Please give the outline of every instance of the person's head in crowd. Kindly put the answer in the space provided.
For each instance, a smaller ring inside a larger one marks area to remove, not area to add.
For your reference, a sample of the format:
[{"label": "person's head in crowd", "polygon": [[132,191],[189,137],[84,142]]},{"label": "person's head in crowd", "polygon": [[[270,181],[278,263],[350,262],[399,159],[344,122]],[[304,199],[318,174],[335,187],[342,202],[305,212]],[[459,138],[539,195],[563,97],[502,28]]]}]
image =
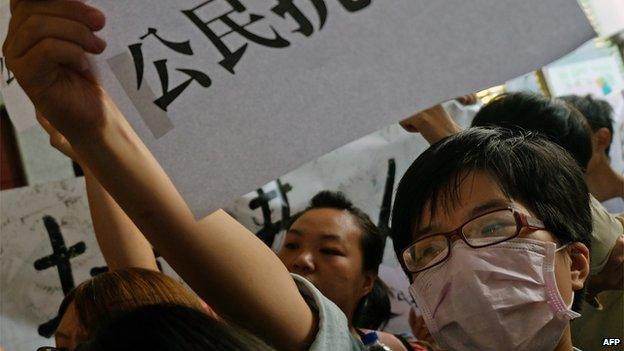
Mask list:
[{"label": "person's head in crowd", "polygon": [[613,137],[613,109],[607,101],[595,98],[590,95],[583,96],[569,95],[559,98],[568,104],[579,110],[587,120],[592,130],[591,142],[592,140],[593,153],[587,167],[587,180],[589,187],[591,193],[602,202],[614,197],[624,195],[624,177],[612,168],[610,163],[609,152]]},{"label": "person's head in crowd", "polygon": [[487,126],[492,126],[536,132],[540,133],[569,152],[585,171],[592,156],[591,130],[585,117],[576,109],[559,100],[549,98],[539,94],[527,92],[515,92],[500,94],[483,107],[475,116],[471,124],[472,127]]},{"label": "person's head in crowd", "polygon": [[[583,103],[573,104],[569,100],[553,99],[535,93],[520,92],[499,95],[479,111],[472,122],[472,126],[498,126],[540,133],[563,148],[571,154],[584,171],[585,181],[590,192],[596,198],[589,202],[592,210],[594,229],[592,240],[595,250],[592,251],[591,264],[592,274],[600,271],[609,258],[617,233],[610,230],[618,226],[596,199],[602,201],[619,196],[624,196],[624,177],[610,167],[609,161],[602,149],[594,152],[591,124],[582,112],[592,110],[591,114],[610,111],[609,105],[601,104],[590,109],[586,106],[592,105],[596,101],[583,99]],[[597,121],[601,117],[589,118]],[[602,118],[602,124],[608,123]],[[602,162],[595,161],[602,158]],[[590,280],[590,284],[597,280]]]},{"label": "person's head in crowd", "polygon": [[55,337],[57,347],[63,347],[71,350],[79,343],[91,337],[99,324],[112,318],[121,312],[131,310],[139,306],[166,303],[176,304],[203,311],[204,309],[199,298],[186,288],[173,279],[160,272],[138,268],[129,268],[102,273],[79,285],[66,296],[59,309],[60,322],[56,330]]},{"label": "person's head in crowd", "polygon": [[580,111],[587,120],[593,132],[592,142],[594,147],[594,151],[600,152],[608,157],[613,134],[613,109],[607,101],[595,98],[590,95],[583,96],[573,95],[566,95],[558,98]]},{"label": "person's head in crowd", "polygon": [[277,254],[290,272],[301,275],[310,281],[345,313],[351,325],[356,312],[364,303],[364,298],[372,291],[383,255],[386,233],[372,222],[368,215],[356,207],[341,192],[322,191],[312,198],[308,207],[293,216],[287,230],[284,242]]},{"label": "person's head in crowd", "polygon": [[118,315],[99,329],[91,340],[78,347],[77,351],[107,351],[111,350],[126,351],[144,350],[159,351],[224,351],[237,350],[264,351],[273,350],[259,339],[240,329],[223,322],[219,321],[196,309],[174,304],[158,304],[142,306]]},{"label": "person's head in crowd", "polygon": [[574,318],[583,295],[585,280],[589,272],[589,250],[592,221],[587,190],[579,164],[562,148],[537,134],[494,128],[471,128],[435,143],[418,157],[403,176],[397,189],[392,216],[392,237],[396,254],[412,282],[410,289],[430,331],[443,348],[458,350],[571,350],[569,319]]}]

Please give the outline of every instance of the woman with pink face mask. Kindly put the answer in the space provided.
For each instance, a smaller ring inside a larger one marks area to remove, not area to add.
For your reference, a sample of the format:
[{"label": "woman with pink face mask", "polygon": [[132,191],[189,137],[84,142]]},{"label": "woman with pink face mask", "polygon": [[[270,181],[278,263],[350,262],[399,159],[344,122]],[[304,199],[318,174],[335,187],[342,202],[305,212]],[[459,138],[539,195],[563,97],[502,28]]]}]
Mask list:
[{"label": "woman with pink face mask", "polygon": [[562,148],[533,135],[513,134],[506,130],[472,128],[438,142],[421,154],[404,175],[397,190],[392,221],[395,251],[412,282],[410,290],[433,337],[444,348],[452,350],[517,350],[572,351],[569,321],[579,316],[577,308],[584,292],[584,283],[589,271],[589,244],[592,225],[587,189],[580,168]]}]

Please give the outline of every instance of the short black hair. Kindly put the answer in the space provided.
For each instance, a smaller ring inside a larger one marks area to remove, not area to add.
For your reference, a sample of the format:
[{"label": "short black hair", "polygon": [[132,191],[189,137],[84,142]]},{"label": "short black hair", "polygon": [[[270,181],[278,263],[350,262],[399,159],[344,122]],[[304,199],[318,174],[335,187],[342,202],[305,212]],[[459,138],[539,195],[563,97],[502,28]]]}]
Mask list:
[{"label": "short black hair", "polygon": [[288,230],[295,221],[308,211],[315,209],[327,208],[347,211],[356,221],[362,232],[361,239],[361,245],[363,260],[363,271],[371,271],[377,274],[379,265],[382,263],[387,232],[373,223],[369,216],[353,204],[342,192],[325,190],[316,194],[310,201],[309,205],[303,210],[292,216],[288,226]]},{"label": "short black hair", "polygon": [[[588,94],[587,96],[569,95],[558,98],[577,109],[587,120],[593,132],[595,132],[602,128],[607,128],[613,136],[613,120],[612,116],[614,111],[611,105],[605,100],[595,98]],[[607,155],[609,154],[610,144],[605,151]]]},{"label": "short black hair", "polygon": [[195,309],[183,306],[170,304],[146,305],[123,313],[102,325],[96,333],[94,338],[76,349],[82,351],[100,351],[117,350],[121,351],[148,350],[220,351],[233,350],[255,350],[269,351],[273,349],[249,333],[237,327],[215,319],[202,312]]},{"label": "short black hair", "polygon": [[561,101],[530,92],[516,92],[500,94],[482,108],[474,117],[471,126],[493,126],[537,132],[545,136],[553,142],[561,146],[571,154],[584,171],[586,169],[592,154],[591,130],[588,122],[580,112]]},{"label": "short black hair", "polygon": [[[459,198],[458,190],[462,180],[472,172],[481,171],[491,176],[506,196],[522,203],[539,218],[561,243],[581,242],[589,248],[592,229],[592,219],[589,204],[589,194],[580,167],[565,150],[535,133],[514,131],[498,128],[479,128],[473,127],[438,142],[421,154],[412,164],[402,178],[398,186],[393,208],[391,234],[396,255],[407,274],[411,277],[404,265],[402,253],[413,241],[413,228],[419,225],[425,210],[433,213],[438,207],[449,211]],[[584,293],[575,293],[575,306],[579,305]]]}]

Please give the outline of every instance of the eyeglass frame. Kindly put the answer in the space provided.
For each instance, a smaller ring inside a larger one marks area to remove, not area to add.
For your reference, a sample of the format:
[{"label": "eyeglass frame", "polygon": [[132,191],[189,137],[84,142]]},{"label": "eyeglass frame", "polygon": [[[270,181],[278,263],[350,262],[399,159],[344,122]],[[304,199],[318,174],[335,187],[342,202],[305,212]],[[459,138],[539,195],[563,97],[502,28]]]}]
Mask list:
[{"label": "eyeglass frame", "polygon": [[[411,274],[416,274],[434,267],[446,261],[450,255],[452,247],[451,237],[457,236],[470,247],[476,249],[491,246],[516,238],[520,233],[523,228],[534,230],[543,230],[547,229],[542,221],[521,212],[512,206],[496,209],[481,214],[468,220],[455,229],[447,232],[433,233],[422,237],[417,240],[404,249],[402,255],[403,262],[406,261],[405,256],[408,250],[410,249],[419,242],[430,237],[443,235],[446,239],[447,245],[447,252],[445,257],[438,262],[428,267],[414,271],[412,271],[405,263],[405,267]],[[477,219],[488,215],[495,212],[504,211],[507,210],[512,211],[516,224],[516,233],[512,236],[495,242],[482,245],[473,245],[469,243],[462,230],[467,224]]]}]

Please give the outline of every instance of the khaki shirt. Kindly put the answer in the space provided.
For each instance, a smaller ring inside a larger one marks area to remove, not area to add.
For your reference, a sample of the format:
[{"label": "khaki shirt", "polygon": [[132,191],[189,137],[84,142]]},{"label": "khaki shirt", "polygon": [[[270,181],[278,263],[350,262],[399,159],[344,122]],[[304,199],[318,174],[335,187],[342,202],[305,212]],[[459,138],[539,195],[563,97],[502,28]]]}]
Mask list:
[{"label": "khaki shirt", "polygon": [[610,255],[612,249],[618,237],[624,234],[624,217],[621,215],[614,215],[608,212],[594,197],[590,195],[590,206],[592,214],[593,224],[593,229],[591,241],[590,262],[590,274],[593,275],[602,271]]}]

